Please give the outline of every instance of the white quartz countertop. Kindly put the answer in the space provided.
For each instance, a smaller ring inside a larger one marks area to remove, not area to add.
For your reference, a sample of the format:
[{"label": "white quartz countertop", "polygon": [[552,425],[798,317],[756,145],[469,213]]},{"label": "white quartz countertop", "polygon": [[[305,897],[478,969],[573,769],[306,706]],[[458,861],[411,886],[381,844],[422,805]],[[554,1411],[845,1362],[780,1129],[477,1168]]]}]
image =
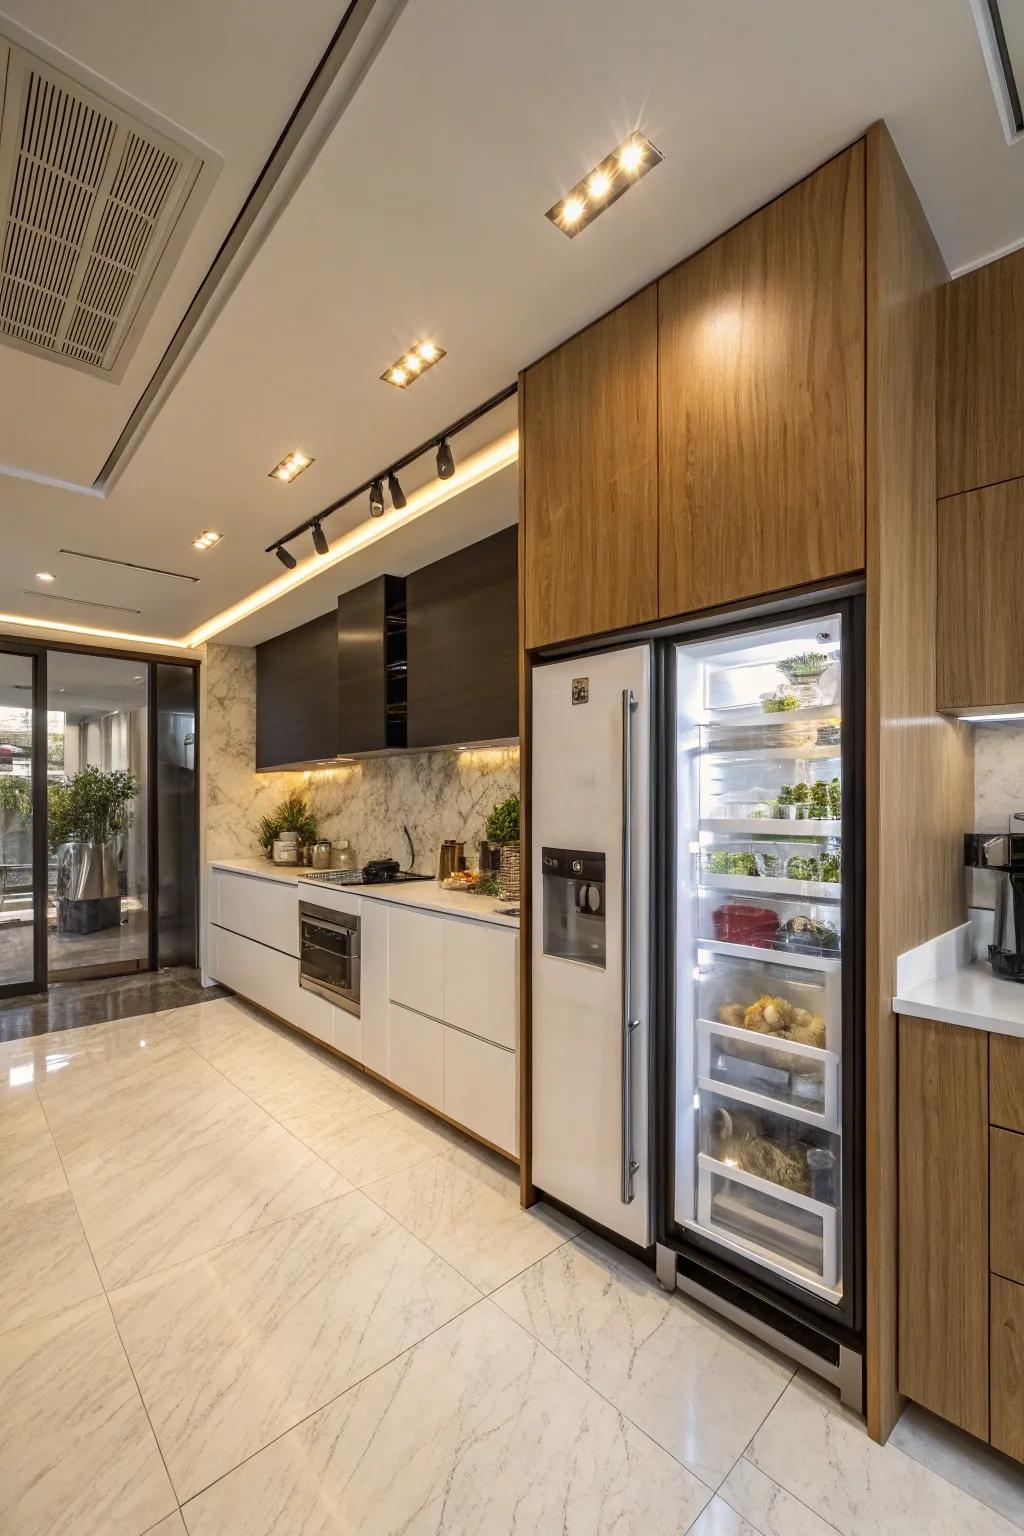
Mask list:
[{"label": "white quartz countertop", "polygon": [[958,970],[908,989],[893,1000],[893,1012],[943,1021],[996,1033],[1024,1037],[1024,985],[1002,979],[994,975],[987,962],[975,961]]},{"label": "white quartz countertop", "polygon": [[[470,895],[459,891],[445,891],[434,879],[407,883],[332,887],[328,884],[310,882],[302,887],[304,891],[324,893],[334,889],[345,890],[360,898],[379,900],[395,905],[410,906],[517,929],[519,925],[518,917],[505,915],[497,909],[505,905],[494,898]],[[210,860],[211,867],[254,876],[280,883],[296,884],[309,871],[303,866],[276,866],[264,859],[234,859]]]}]

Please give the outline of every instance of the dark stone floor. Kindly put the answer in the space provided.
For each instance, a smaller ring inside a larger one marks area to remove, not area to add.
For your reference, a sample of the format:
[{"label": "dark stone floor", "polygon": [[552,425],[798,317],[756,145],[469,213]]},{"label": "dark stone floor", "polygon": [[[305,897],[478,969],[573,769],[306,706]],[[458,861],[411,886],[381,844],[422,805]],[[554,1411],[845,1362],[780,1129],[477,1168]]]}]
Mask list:
[{"label": "dark stone floor", "polygon": [[180,966],[154,972],[142,972],[114,978],[56,983],[45,993],[0,999],[0,1042],[151,1013],[227,996],[227,991],[219,986],[202,988],[197,970]]}]

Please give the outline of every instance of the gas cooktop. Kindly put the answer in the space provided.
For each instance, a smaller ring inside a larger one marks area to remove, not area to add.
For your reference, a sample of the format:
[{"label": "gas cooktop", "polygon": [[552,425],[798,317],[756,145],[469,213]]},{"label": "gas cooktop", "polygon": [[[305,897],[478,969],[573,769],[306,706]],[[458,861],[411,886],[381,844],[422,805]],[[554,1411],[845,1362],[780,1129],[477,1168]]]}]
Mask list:
[{"label": "gas cooktop", "polygon": [[299,877],[304,880],[331,885],[347,885],[396,884],[431,880],[433,876],[400,871],[375,874],[362,871],[333,869],[321,870],[310,869]]}]

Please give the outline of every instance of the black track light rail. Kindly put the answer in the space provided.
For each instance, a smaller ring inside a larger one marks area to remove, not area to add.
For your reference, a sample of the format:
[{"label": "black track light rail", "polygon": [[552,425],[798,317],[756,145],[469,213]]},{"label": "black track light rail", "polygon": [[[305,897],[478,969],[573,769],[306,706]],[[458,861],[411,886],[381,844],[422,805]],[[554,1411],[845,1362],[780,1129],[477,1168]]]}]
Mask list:
[{"label": "black track light rail", "polygon": [[303,522],[268,545],[265,552],[271,555],[294,539],[311,530],[315,524],[371,490],[377,481],[383,481],[407,467],[432,449],[437,449],[443,442],[471,425],[517,393],[519,383],[513,382],[447,427],[436,433],[398,460]]}]

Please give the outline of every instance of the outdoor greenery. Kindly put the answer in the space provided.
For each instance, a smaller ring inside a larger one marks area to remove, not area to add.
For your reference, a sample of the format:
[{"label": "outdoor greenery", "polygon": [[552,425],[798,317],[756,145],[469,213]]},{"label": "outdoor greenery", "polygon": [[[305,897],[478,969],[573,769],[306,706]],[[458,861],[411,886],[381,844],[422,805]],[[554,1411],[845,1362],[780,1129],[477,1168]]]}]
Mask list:
[{"label": "outdoor greenery", "polygon": [[139,792],[139,783],[131,773],[123,770],[106,771],[95,767],[88,767],[75,774],[66,784],[52,783],[47,787],[48,837],[51,848],[70,841],[102,843],[130,827],[132,819],[132,804]]},{"label": "outdoor greenery", "polygon": [[283,832],[289,831],[298,833],[300,845],[306,845],[316,840],[318,835],[318,824],[301,792],[294,789],[277,807],[271,816],[261,818],[257,840],[269,858],[271,856],[273,841]]},{"label": "outdoor greenery", "polygon": [[487,841],[499,844],[510,844],[518,842],[520,837],[520,799],[518,794],[512,794],[503,801],[495,804],[488,817],[485,828],[485,837]]}]

